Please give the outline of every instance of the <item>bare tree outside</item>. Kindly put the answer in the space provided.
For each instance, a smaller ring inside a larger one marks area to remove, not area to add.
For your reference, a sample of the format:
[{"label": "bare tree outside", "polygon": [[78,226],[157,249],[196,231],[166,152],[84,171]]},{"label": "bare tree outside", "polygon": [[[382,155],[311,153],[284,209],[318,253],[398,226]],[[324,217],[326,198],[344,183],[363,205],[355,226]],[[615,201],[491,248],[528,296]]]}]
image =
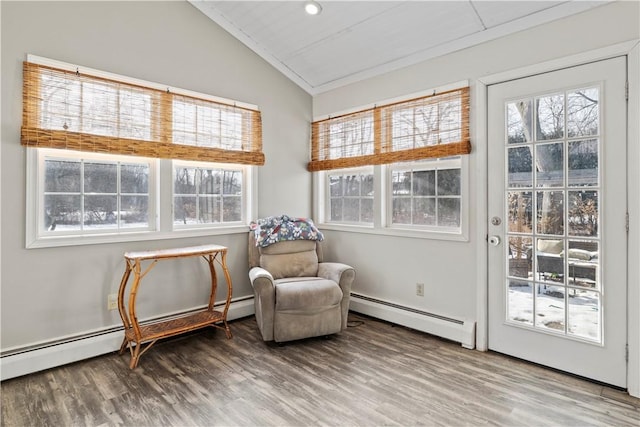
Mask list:
[{"label": "bare tree outside", "polygon": [[243,216],[242,207],[243,175],[241,170],[214,169],[194,167],[176,167],[174,177],[174,223],[183,225],[194,224],[204,224],[242,221]]},{"label": "bare tree outside", "polygon": [[[598,104],[599,88],[586,88],[510,102],[506,106],[507,166],[507,185],[510,190],[506,193],[508,231],[513,234],[509,236],[509,271],[512,276],[530,278],[532,257],[535,251],[532,234],[544,237],[537,239],[539,245],[548,245],[560,239],[573,236],[581,238],[598,236],[598,190],[589,188],[599,186],[599,108]],[[591,242],[569,241],[568,248],[595,247]],[[552,280],[563,280],[561,276],[547,277]]]},{"label": "bare tree outside", "polygon": [[367,173],[346,173],[344,174],[332,174],[328,175],[330,204],[330,220],[338,222],[350,222],[369,223],[373,222],[373,210],[374,178],[373,174]]},{"label": "bare tree outside", "polygon": [[[392,223],[397,224],[404,224],[446,227],[460,227],[461,192],[460,169],[431,169],[421,170],[417,169],[406,171],[394,171],[392,175]],[[458,141],[461,139],[461,125],[462,103],[460,99],[424,103],[420,100],[413,103],[403,104],[402,108],[393,111],[391,119],[392,123],[392,139],[393,151],[405,150]]]},{"label": "bare tree outside", "polygon": [[[568,196],[569,202],[567,220],[569,224],[564,223],[564,197],[562,191],[553,191],[552,187],[586,187],[598,185],[598,140],[593,138],[582,140],[576,138],[596,136],[599,131],[598,88],[586,88],[562,94],[557,94],[509,103],[507,107],[507,145],[528,144],[508,149],[508,187],[533,187],[533,166],[536,172],[537,233],[548,235],[564,235],[565,227],[569,226],[569,234],[580,236],[597,236],[597,191],[569,191]],[[532,205],[531,192],[510,192],[508,196],[511,232],[531,233],[532,220],[531,213]],[[567,159],[568,183],[564,183],[565,151]],[[518,257],[522,254],[523,247],[516,242],[514,250]],[[567,143],[563,142],[565,138],[572,138]]]},{"label": "bare tree outside", "polygon": [[420,100],[413,104],[403,105],[402,109],[394,110],[391,117],[392,127],[392,139],[393,151],[404,150],[457,141],[461,140],[461,125],[462,103],[460,99],[423,104]]},{"label": "bare tree outside", "polygon": [[374,153],[374,129],[373,114],[369,114],[364,116],[347,117],[340,120],[332,121],[329,125],[328,145],[329,149],[328,158],[333,159],[370,155]]},{"label": "bare tree outside", "polygon": [[142,228],[148,227],[148,186],[149,164],[124,164],[117,162],[104,162],[63,159],[47,159],[45,163],[44,214],[44,227],[49,231],[93,229]]}]

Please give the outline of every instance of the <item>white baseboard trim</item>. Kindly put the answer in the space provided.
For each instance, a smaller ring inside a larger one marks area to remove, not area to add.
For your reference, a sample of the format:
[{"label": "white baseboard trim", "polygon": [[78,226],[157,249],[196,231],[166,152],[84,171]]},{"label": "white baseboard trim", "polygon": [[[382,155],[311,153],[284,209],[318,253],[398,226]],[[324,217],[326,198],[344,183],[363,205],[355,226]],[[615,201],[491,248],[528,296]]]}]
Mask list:
[{"label": "white baseboard trim", "polygon": [[[123,327],[112,327],[102,330],[80,335],[62,340],[57,340],[35,346],[24,347],[24,351],[14,350],[0,358],[0,380],[5,380],[86,359],[113,352],[119,350],[123,339]],[[254,315],[254,306],[253,297],[232,302],[229,308],[227,319],[232,320]],[[152,319],[147,322],[157,321],[163,318],[173,317],[203,308],[203,306],[188,310]]]},{"label": "white baseboard trim", "polygon": [[362,295],[351,293],[350,310],[401,325],[460,343],[464,348],[475,349],[475,322],[467,319],[458,319],[431,313]]},{"label": "white baseboard trim", "polygon": [[[105,329],[47,342],[12,350],[0,358],[0,380],[5,380],[117,351],[122,343],[123,327],[111,327]],[[461,343],[464,348],[475,349],[475,322],[443,316],[357,294],[351,294],[350,310]],[[253,297],[231,302],[228,314],[228,321],[254,315],[254,304]],[[153,322],[203,308],[197,307],[192,309],[147,320],[147,322]]]}]

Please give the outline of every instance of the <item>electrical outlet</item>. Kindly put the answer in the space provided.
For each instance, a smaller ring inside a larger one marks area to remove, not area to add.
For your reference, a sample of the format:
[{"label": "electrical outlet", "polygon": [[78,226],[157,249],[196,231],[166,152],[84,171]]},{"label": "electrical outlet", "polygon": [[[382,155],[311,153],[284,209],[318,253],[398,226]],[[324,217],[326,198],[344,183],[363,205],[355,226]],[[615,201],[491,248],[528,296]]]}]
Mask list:
[{"label": "electrical outlet", "polygon": [[118,295],[116,294],[109,294],[108,297],[107,306],[108,310],[117,310],[118,308],[118,300],[117,302]]},{"label": "electrical outlet", "polygon": [[416,283],[416,295],[422,297],[424,296],[424,284],[422,283]]}]

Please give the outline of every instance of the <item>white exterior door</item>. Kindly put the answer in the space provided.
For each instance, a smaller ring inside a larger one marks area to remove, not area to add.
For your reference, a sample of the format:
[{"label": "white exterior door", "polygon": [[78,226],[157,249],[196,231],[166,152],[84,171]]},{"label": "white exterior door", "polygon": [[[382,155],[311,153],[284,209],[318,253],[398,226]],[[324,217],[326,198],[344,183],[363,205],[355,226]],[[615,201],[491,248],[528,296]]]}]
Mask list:
[{"label": "white exterior door", "polygon": [[620,57],[488,86],[489,254],[489,320],[488,341],[489,349],[617,386],[626,387],[627,287],[626,176],[626,103],[625,98],[626,58]]}]

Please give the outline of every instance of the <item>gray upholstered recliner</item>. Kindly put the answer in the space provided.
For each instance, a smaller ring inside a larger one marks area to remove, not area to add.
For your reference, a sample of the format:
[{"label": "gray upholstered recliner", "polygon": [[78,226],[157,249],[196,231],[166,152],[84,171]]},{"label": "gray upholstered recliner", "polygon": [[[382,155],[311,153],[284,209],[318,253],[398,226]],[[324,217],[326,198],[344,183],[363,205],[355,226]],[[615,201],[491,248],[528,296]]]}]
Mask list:
[{"label": "gray upholstered recliner", "polygon": [[282,241],[263,248],[256,247],[254,232],[249,232],[249,275],[254,291],[256,320],[264,341],[282,342],[337,333],[346,328],[351,287],[355,277],[355,269],[342,263],[323,262],[321,242],[307,240]]}]

